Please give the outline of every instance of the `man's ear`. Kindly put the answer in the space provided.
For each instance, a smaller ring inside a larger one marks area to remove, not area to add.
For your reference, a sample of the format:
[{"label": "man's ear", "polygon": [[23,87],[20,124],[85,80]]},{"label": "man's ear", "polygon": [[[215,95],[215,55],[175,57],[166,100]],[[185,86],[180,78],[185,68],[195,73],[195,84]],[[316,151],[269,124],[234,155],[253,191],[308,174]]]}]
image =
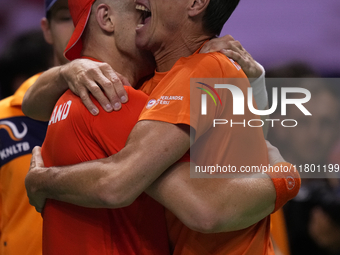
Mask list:
[{"label": "man's ear", "polygon": [[43,19],[42,17],[40,24],[41,24],[41,28],[43,32],[44,38],[47,43],[52,45],[53,43],[53,38],[51,33],[50,26],[49,22],[45,16]]},{"label": "man's ear", "polygon": [[188,13],[190,17],[194,17],[204,12],[208,6],[210,2],[210,0],[192,0],[191,2],[191,6],[189,8]]},{"label": "man's ear", "polygon": [[114,32],[114,24],[115,24],[114,20],[114,16],[110,6],[109,6],[105,4],[100,4],[96,9],[96,19],[98,23],[101,28],[102,29],[107,32],[110,33]]}]

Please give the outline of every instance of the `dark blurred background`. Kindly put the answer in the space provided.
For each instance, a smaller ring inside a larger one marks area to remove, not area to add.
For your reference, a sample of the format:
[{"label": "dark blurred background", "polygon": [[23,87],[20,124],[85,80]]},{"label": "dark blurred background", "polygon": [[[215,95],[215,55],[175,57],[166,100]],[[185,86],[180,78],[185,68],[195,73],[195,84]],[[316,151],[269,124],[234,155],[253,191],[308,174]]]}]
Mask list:
[{"label": "dark blurred background", "polygon": [[[276,66],[292,60],[302,60],[307,62],[324,74],[339,73],[340,67],[340,0],[287,0],[283,1],[275,0],[242,0],[235,12],[224,29],[223,34],[229,33],[242,42],[245,48],[260,62],[267,66]],[[40,20],[44,15],[43,0],[0,0],[0,53],[8,40],[10,40],[16,35],[31,28],[39,28]]]},{"label": "dark blurred background", "polygon": [[287,0],[283,1],[277,0],[241,0],[238,7],[225,27],[224,32],[232,35],[236,39],[240,40],[246,49],[261,63],[267,68],[281,65],[290,61],[297,60],[306,62],[318,71],[326,75],[339,74],[340,70],[340,0]]},{"label": "dark blurred background", "polygon": [[[245,48],[261,63],[267,68],[272,68],[296,60],[306,62],[323,76],[338,76],[340,72],[340,0],[327,0],[323,1],[317,0],[288,0],[284,1],[272,0],[242,0],[221,34],[232,34],[236,40],[240,40]],[[19,34],[33,28],[39,28],[41,19],[44,15],[43,0],[0,0],[0,54],[7,43]]]}]

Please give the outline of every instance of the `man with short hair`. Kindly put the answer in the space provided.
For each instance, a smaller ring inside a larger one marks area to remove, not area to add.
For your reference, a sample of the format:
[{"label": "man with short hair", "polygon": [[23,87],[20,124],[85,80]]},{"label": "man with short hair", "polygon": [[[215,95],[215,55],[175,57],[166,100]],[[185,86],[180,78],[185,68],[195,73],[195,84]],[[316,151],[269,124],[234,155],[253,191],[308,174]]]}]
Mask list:
[{"label": "man with short hair", "polygon": [[[29,203],[26,193],[24,183],[24,179],[28,171],[31,157],[31,152],[34,146],[42,144],[48,123],[34,120],[29,118],[24,115],[21,109],[23,97],[28,88],[36,81],[40,74],[38,74],[25,81],[14,95],[0,101],[0,188],[1,196],[0,200],[1,214],[0,254],[19,255],[37,255],[42,254],[42,221],[41,217]],[[68,8],[67,0],[46,0],[45,5],[46,17],[42,18],[41,22],[41,26],[46,42],[53,46],[54,54],[54,65],[60,65],[68,62],[62,54],[72,33],[74,28]]]},{"label": "man with short hair", "polygon": [[[132,204],[123,208],[112,209],[86,208],[51,199],[47,200],[43,213],[43,254],[48,255],[70,254],[74,255],[129,254],[169,254],[169,247],[163,206],[162,206],[143,192]],[[129,134],[136,123],[139,115],[147,100],[147,95],[130,87],[125,87],[130,99],[120,111],[109,113],[102,111],[97,117],[90,114],[82,103],[80,99],[69,90],[58,100],[53,112],[42,148],[42,155],[47,166],[58,166],[74,164],[114,155],[124,147]],[[153,59],[150,53],[136,48],[135,43],[135,29],[139,15],[135,10],[133,2],[126,0],[105,0],[89,1],[85,4],[83,0],[69,0],[70,9],[76,28],[70,40],[69,46],[79,37],[79,33],[83,33],[81,49],[78,53],[78,57],[100,61],[104,61],[127,78],[130,84],[135,87],[139,80],[154,70]],[[88,15],[85,30],[79,30],[79,25],[83,16],[76,20],[84,12]]]},{"label": "man with short hair", "polygon": [[[203,18],[207,12],[210,1],[166,1],[149,1],[136,1],[136,8],[142,11],[140,22],[137,27],[137,45],[152,52],[155,57],[158,71],[152,80],[144,84],[142,90],[151,93],[150,100],[164,96],[178,96],[185,99],[164,105],[160,104],[145,108],[138,122],[132,131],[126,145],[120,152],[105,159],[71,166],[44,168],[42,160],[37,155],[39,149],[35,149],[31,170],[26,179],[28,194],[38,210],[42,210],[46,197],[84,206],[113,208],[128,205],[145,190],[153,197],[173,212],[178,217],[168,214],[169,231],[172,248],[175,254],[273,254],[269,234],[269,218],[265,216],[273,211],[275,200],[274,186],[270,178],[258,179],[190,179],[187,162],[170,169],[159,178],[162,173],[186,153],[190,147],[190,125],[196,132],[195,141],[204,141],[205,147],[210,145],[202,138],[206,131],[198,125],[191,126],[188,109],[190,89],[188,84],[189,78],[198,75],[205,77],[246,77],[236,64],[216,53],[204,54],[195,54],[205,41],[213,37],[215,32],[203,24]],[[251,133],[236,129],[228,133],[226,145],[222,144],[222,152],[231,151],[230,145],[237,150],[229,154],[218,155],[218,160],[229,161],[239,164],[246,160],[257,165],[268,164],[267,151],[261,129],[247,130]],[[78,55],[81,40],[77,38],[65,54]],[[282,190],[277,189],[276,210],[285,202],[281,196]],[[204,234],[187,229],[181,222],[193,229],[203,232],[216,232],[235,231],[230,233]],[[295,190],[288,194],[287,199],[295,194]],[[229,8],[234,9],[237,4],[233,3]],[[221,66],[227,66],[228,70],[221,70]],[[278,157],[278,162],[283,161],[282,157]],[[246,118],[253,117],[248,112]],[[224,100],[231,96],[223,95]],[[284,186],[287,179],[282,179]],[[221,194],[216,196],[210,196],[215,193]],[[243,91],[248,86],[242,86]],[[197,66],[198,60],[201,66]]]}]

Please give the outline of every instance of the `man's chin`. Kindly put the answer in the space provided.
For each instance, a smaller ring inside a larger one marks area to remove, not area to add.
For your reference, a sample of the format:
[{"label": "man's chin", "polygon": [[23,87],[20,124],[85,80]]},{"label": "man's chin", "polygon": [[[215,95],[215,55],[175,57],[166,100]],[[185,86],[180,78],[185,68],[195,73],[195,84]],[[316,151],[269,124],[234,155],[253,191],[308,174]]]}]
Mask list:
[{"label": "man's chin", "polygon": [[136,47],[141,50],[148,51],[147,43],[145,39],[140,35],[137,35],[136,37],[135,44],[136,42]]}]

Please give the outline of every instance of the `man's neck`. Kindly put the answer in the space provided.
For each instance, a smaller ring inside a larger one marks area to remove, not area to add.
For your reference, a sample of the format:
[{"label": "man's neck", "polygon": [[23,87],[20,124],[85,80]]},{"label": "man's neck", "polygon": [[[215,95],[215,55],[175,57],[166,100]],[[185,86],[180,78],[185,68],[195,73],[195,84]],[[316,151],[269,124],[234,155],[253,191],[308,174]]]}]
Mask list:
[{"label": "man's neck", "polygon": [[84,50],[83,55],[89,57],[96,59],[99,61],[104,62],[110,65],[114,71],[126,77],[132,86],[134,87],[137,83],[143,76],[140,72],[140,69],[136,63],[136,62],[131,59],[126,57],[115,50],[106,51],[104,50],[98,51],[100,50],[93,50],[89,49],[85,51]]},{"label": "man's neck", "polygon": [[186,57],[190,56],[199,49],[204,42],[210,38],[204,35],[197,37],[185,40],[179,40],[178,42],[174,41],[167,44],[169,45],[163,45],[158,48],[154,53],[155,58],[157,66],[157,72],[164,72],[169,71],[178,60],[182,57]]}]

